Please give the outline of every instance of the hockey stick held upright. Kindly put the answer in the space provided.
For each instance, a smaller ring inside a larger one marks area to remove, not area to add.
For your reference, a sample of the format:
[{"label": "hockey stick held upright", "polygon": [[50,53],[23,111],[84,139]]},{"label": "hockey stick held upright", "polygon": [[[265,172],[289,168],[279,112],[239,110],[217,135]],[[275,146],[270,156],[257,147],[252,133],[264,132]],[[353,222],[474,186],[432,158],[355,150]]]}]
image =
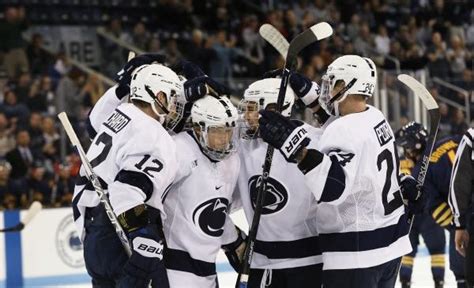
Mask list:
[{"label": "hockey stick held upright", "polygon": [[[263,165],[262,180],[257,192],[254,214],[250,228],[243,260],[242,268],[237,281],[237,287],[242,288],[247,287],[249,278],[250,271],[256,238],[262,211],[265,198],[265,193],[272,162],[274,150],[272,146],[268,145]],[[282,108],[291,70],[295,70],[297,65],[297,56],[302,49],[315,42],[331,36],[333,32],[332,28],[327,22],[323,22],[314,25],[309,29],[296,36],[289,45],[286,57],[285,66],[282,73],[281,81],[277,103],[277,111],[280,112]],[[282,48],[285,45],[280,43]]]}]

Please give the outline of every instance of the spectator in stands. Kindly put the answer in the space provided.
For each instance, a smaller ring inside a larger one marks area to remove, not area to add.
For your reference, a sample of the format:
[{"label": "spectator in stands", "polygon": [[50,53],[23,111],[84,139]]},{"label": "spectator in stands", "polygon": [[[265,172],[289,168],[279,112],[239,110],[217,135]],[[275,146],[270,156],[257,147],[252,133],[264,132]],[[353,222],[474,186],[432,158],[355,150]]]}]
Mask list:
[{"label": "spectator in stands", "polygon": [[215,41],[212,47],[216,53],[216,57],[213,58],[210,64],[210,68],[209,75],[214,78],[219,79],[223,79],[227,81],[231,78],[232,74],[232,60],[237,57],[237,53],[235,48],[236,40],[234,37],[230,37],[230,40],[227,40],[227,34],[225,30],[219,30],[215,36]]},{"label": "spectator in stands", "polygon": [[360,25],[358,36],[355,38],[354,43],[354,47],[358,55],[364,56],[368,56],[373,51],[375,46],[374,39],[371,33],[370,34],[370,29],[368,23],[365,22]]},{"label": "spectator in stands", "polygon": [[55,114],[54,103],[54,93],[52,90],[52,83],[51,78],[47,76],[44,76],[39,79],[35,80],[31,87],[29,96],[26,102],[28,107],[31,112],[38,112],[46,114]]},{"label": "spectator in stands", "polygon": [[461,109],[455,108],[452,119],[451,126],[452,126],[451,135],[464,135],[465,132],[469,129],[469,125],[466,122],[465,116],[463,111]]},{"label": "spectator in stands", "polygon": [[86,82],[81,91],[82,96],[80,97],[84,99],[84,100],[83,104],[85,108],[85,112],[89,113],[88,112],[89,108],[92,108],[99,99],[105,92],[105,88],[103,83],[96,74],[90,74],[88,77]]},{"label": "spectator in stands", "polygon": [[43,48],[43,42],[44,42],[42,34],[35,33],[32,37],[31,42],[26,49],[28,60],[30,67],[30,71],[33,76],[38,76],[42,75],[46,73],[52,61],[50,54],[46,52]]},{"label": "spectator in stands", "polygon": [[458,35],[452,35],[450,42],[450,46],[446,53],[447,59],[449,62],[450,71],[453,78],[460,78],[463,72],[466,68],[466,63],[471,57],[470,52],[466,49],[462,40]]},{"label": "spectator in stands", "polygon": [[43,160],[46,167],[49,172],[53,172],[53,164],[59,160],[59,154],[60,138],[59,134],[56,129],[54,121],[52,117],[44,117],[42,123],[42,139],[43,145],[42,150]]},{"label": "spectator in stands", "polygon": [[[2,203],[4,207],[7,206],[11,207],[12,205],[12,204],[5,205],[5,202],[10,202],[9,197],[10,199],[13,197],[14,202],[16,202],[15,196],[11,193],[10,188],[11,190],[9,178],[11,170],[11,166],[8,162],[4,160],[0,160],[0,203]],[[15,209],[16,203],[12,203],[14,204],[13,209],[14,207]]]},{"label": "spectator in stands", "polygon": [[10,176],[11,180],[11,191],[17,198],[22,206],[22,207],[26,207],[28,200],[28,185],[27,178],[29,174],[29,170],[30,166],[33,162],[35,160],[32,152],[30,148],[30,137],[28,131],[24,130],[17,131],[16,139],[17,145],[14,149],[8,152],[5,157],[10,164],[12,168]]},{"label": "spectator in stands", "polygon": [[258,19],[255,15],[251,15],[246,19],[244,21],[244,28],[241,35],[243,43],[243,51],[248,59],[250,60],[248,66],[249,76],[254,77],[260,77],[264,71],[260,65],[264,59],[263,49],[264,41],[262,37],[260,36],[258,31],[260,26],[258,20]]},{"label": "spectator in stands", "polygon": [[54,187],[53,185],[51,204],[55,207],[59,207],[70,206],[72,200],[74,189],[75,178],[71,176],[71,166],[66,162],[61,164],[57,165],[55,176]]},{"label": "spectator in stands", "polygon": [[376,50],[376,51],[382,55],[386,55],[389,53],[390,49],[390,39],[388,36],[387,30],[385,26],[382,25],[378,27],[378,32],[374,39]]},{"label": "spectator in stands", "polygon": [[42,124],[43,120],[43,116],[39,113],[37,112],[33,112],[30,114],[28,130],[31,139],[30,144],[30,148],[33,154],[38,156],[41,155],[44,143],[42,135],[43,135]]},{"label": "spectator in stands", "polygon": [[431,45],[427,48],[427,55],[429,60],[428,67],[431,77],[438,77],[445,80],[448,76],[448,72],[446,67],[450,67],[446,57],[446,46],[442,38],[441,33],[435,31],[432,35],[432,41]]},{"label": "spectator in stands", "polygon": [[150,34],[147,30],[144,23],[142,22],[137,22],[134,27],[131,35],[127,36],[127,40],[126,41],[130,43],[132,45],[144,51],[146,51],[148,44],[150,41]]},{"label": "spectator in stands", "polygon": [[451,135],[451,131],[452,129],[449,114],[449,109],[446,103],[439,103],[440,119],[439,129],[437,135],[438,139]]},{"label": "spectator in stands", "polygon": [[6,6],[5,11],[5,22],[0,23],[0,51],[4,53],[3,57],[6,70],[9,77],[13,79],[21,72],[25,72],[29,70],[28,58],[25,52],[25,44],[22,38],[22,32],[27,29],[27,26],[25,18],[25,11],[24,7],[15,8],[17,7]]},{"label": "spectator in stands", "polygon": [[166,45],[164,52],[167,57],[167,62],[171,65],[173,65],[183,58],[182,53],[179,51],[176,39],[172,38],[171,38],[167,40]]},{"label": "spectator in stands", "polygon": [[18,102],[22,103],[26,103],[26,101],[29,96],[30,91],[32,83],[31,73],[27,72],[22,72],[18,78],[18,80],[14,86],[13,84],[13,92],[14,90],[16,97],[17,95]]},{"label": "spectator in stands", "polygon": [[192,32],[191,46],[188,48],[187,59],[202,68],[204,72],[209,73],[209,64],[211,60],[215,55],[215,51],[208,45],[208,41],[204,39],[202,31],[198,29],[194,29]]},{"label": "spectator in stands", "polygon": [[0,157],[2,157],[3,158],[8,151],[12,150],[15,146],[14,130],[12,127],[9,127],[9,123],[7,118],[6,118],[5,114],[1,113],[0,114]]},{"label": "spectator in stands", "polygon": [[74,122],[78,121],[81,117],[82,110],[81,105],[84,100],[84,95],[80,93],[84,84],[85,80],[85,76],[82,72],[77,69],[73,68],[67,75],[60,80],[58,86],[56,90],[56,106],[59,111],[65,111],[70,119]]},{"label": "spectator in stands", "polygon": [[44,204],[48,204],[51,202],[52,184],[49,180],[51,176],[47,173],[45,168],[43,166],[43,162],[35,161],[31,167],[29,178],[28,180],[29,194],[30,201],[27,201],[30,203],[34,201],[38,201]]},{"label": "spectator in stands", "polygon": [[[104,73],[110,77],[114,77],[116,72],[121,69],[126,59],[125,51],[119,46],[109,40],[101,38],[100,45],[101,49],[102,61],[101,66],[103,69]],[[127,36],[125,32],[123,32],[122,28],[122,24],[120,20],[116,18],[111,19],[105,30],[113,36],[119,40],[125,41]]]},{"label": "spectator in stands", "polygon": [[152,37],[150,41],[148,47],[146,51],[150,52],[148,53],[153,53],[164,54],[161,48],[161,43],[158,37]]},{"label": "spectator in stands", "polygon": [[29,110],[25,104],[18,102],[16,95],[11,89],[5,93],[4,99],[4,103],[0,107],[0,111],[2,111],[11,122],[14,125],[21,127],[26,127],[29,115]]}]

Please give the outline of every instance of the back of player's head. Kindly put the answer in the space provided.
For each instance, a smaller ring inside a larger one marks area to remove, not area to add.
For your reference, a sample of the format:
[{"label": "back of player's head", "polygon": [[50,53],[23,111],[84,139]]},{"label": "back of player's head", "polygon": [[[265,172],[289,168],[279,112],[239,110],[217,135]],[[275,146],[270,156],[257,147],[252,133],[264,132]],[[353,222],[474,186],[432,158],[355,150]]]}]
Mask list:
[{"label": "back of player's head", "polygon": [[405,151],[412,151],[417,154],[421,154],[425,148],[428,135],[426,128],[422,124],[412,121],[407,124],[400,129],[396,133],[396,141],[397,145],[401,146]]},{"label": "back of player's head", "polygon": [[204,153],[213,160],[218,161],[223,160],[235,151],[235,141],[233,141],[237,125],[238,115],[237,109],[227,97],[220,97],[208,95],[193,103],[191,110],[191,120],[193,124],[193,128],[194,136],[198,139]]},{"label": "back of player's head", "polygon": [[[130,99],[133,103],[137,101],[150,104],[153,111],[159,118],[160,122],[166,126],[166,128],[171,129],[181,120],[183,107],[182,106],[179,99],[182,93],[182,88],[181,81],[177,74],[169,68],[160,64],[147,64],[138,68],[133,72],[130,87]],[[160,95],[164,95],[164,100],[159,99]]]},{"label": "back of player's head", "polygon": [[[375,90],[375,86],[377,81],[377,73],[375,64],[371,59],[355,55],[345,55],[338,58],[331,63],[322,79],[321,90],[321,97],[320,102],[323,108],[329,113],[337,116],[339,115],[338,104],[344,100],[349,95],[361,95],[365,97],[372,97]],[[337,87],[338,93],[335,92]]]}]

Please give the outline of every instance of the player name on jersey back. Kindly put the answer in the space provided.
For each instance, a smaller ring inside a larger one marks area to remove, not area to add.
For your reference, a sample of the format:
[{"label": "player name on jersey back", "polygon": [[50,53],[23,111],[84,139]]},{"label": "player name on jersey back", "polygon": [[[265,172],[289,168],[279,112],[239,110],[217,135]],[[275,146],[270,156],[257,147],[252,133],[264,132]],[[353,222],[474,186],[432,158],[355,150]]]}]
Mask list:
[{"label": "player name on jersey back", "polygon": [[109,117],[104,123],[104,127],[105,126],[115,133],[117,133],[123,129],[130,121],[131,119],[126,115],[119,110],[117,108]]}]

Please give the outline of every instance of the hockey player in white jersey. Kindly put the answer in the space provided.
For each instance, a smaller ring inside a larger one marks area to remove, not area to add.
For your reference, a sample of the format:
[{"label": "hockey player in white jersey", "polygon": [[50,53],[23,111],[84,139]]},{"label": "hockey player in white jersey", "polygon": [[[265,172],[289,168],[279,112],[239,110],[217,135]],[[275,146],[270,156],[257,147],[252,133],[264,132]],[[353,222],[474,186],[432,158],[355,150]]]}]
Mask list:
[{"label": "hockey player in white jersey", "polygon": [[[100,179],[103,188],[107,190],[113,208],[132,245],[132,256],[128,258],[113,228],[108,219],[90,182],[83,176],[76,185],[73,207],[75,221],[79,225],[84,244],[84,256],[87,270],[92,278],[93,287],[146,287],[152,277],[155,287],[169,287],[163,260],[163,236],[160,232],[160,212],[163,216],[162,198],[166,189],[173,181],[177,170],[175,145],[167,130],[173,128],[181,117],[181,106],[178,102],[178,94],[182,89],[180,79],[172,70],[160,64],[146,64],[126,73],[131,73],[130,92],[130,103],[122,103],[110,114],[104,117],[107,119],[93,130],[97,133],[87,153],[95,172]],[[145,252],[142,247],[152,247]],[[91,123],[97,123],[92,119]]]},{"label": "hockey player in white jersey", "polygon": [[323,287],[328,288],[336,287],[379,288],[394,287],[401,256],[411,252],[411,247],[408,237],[408,226],[399,185],[398,165],[393,132],[381,112],[365,102],[372,96],[376,82],[376,68],[372,60],[353,55],[347,55],[338,58],[331,64],[323,77],[319,102],[327,112],[339,117],[327,126],[315,149],[308,146],[312,139],[305,129],[274,112],[262,111],[259,121],[261,137],[280,151],[288,161],[297,161],[306,183],[319,203],[316,213],[318,221],[317,225],[323,257]]},{"label": "hockey player in white jersey", "polygon": [[234,261],[238,261],[237,254],[242,254],[245,246],[243,234],[235,227],[229,215],[233,199],[233,193],[239,171],[240,161],[236,152],[236,135],[238,112],[227,97],[215,97],[210,95],[196,101],[193,105],[191,111],[192,131],[186,131],[173,136],[177,152],[177,164],[179,168],[175,181],[163,199],[163,204],[167,217],[164,221],[164,230],[167,247],[165,251],[166,267],[171,288],[187,287],[206,288],[218,287],[216,268],[216,259],[219,251],[223,246],[227,253],[234,255]]},{"label": "hockey player in white jersey", "polygon": [[[280,153],[275,153],[273,159],[265,201],[256,241],[249,279],[248,287],[319,287],[321,283],[322,256],[319,247],[316,223],[316,202],[310,190],[305,186],[304,177],[298,169],[296,164],[287,162]],[[247,220],[251,223],[253,216],[257,192],[261,181],[262,166],[267,146],[258,135],[258,110],[263,109],[275,109],[281,79],[267,78],[253,83],[245,90],[243,102],[240,104],[244,120],[239,151],[241,166],[238,182],[238,189]],[[285,117],[289,117],[295,100],[295,94],[289,86],[285,96],[282,113]],[[307,125],[303,125],[310,131],[318,130]]]}]

